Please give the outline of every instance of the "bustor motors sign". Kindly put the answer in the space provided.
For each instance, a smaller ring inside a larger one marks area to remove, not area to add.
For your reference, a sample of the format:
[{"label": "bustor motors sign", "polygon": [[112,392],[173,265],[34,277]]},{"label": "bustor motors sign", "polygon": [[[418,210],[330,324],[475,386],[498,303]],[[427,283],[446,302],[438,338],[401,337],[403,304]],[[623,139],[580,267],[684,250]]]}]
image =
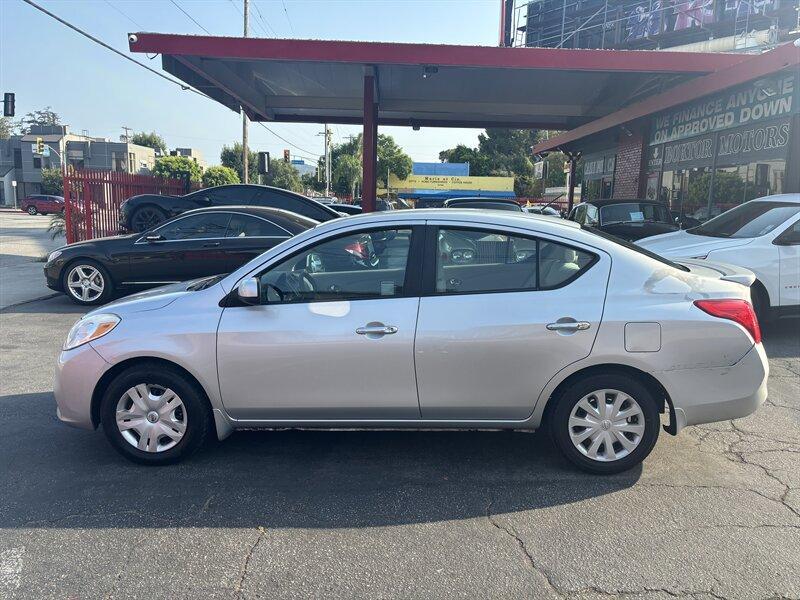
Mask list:
[{"label": "bustor motors sign", "polygon": [[655,116],[652,125],[650,140],[651,145],[675,141],[710,133],[745,126],[754,126],[766,120],[798,113],[798,104],[795,92],[797,82],[795,73],[791,73],[758,79],[747,84]]}]

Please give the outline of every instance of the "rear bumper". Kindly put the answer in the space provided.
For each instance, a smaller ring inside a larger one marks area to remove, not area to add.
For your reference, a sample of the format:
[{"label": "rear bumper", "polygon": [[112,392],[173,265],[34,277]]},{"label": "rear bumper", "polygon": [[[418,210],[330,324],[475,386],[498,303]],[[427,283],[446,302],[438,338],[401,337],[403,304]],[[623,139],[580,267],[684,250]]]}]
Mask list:
[{"label": "rear bumper", "polygon": [[669,394],[675,408],[676,432],[686,426],[740,418],[753,413],[767,398],[767,382],[769,371],[768,361],[762,344],[753,346],[748,353],[735,364],[729,367],[679,370],[660,372],[658,376]]},{"label": "rear bumper", "polygon": [[54,393],[57,404],[57,416],[63,422],[76,427],[87,429],[94,429],[91,413],[91,404],[94,388],[101,376],[110,366],[88,343],[72,350],[62,352],[59,357],[57,363],[54,386]]}]

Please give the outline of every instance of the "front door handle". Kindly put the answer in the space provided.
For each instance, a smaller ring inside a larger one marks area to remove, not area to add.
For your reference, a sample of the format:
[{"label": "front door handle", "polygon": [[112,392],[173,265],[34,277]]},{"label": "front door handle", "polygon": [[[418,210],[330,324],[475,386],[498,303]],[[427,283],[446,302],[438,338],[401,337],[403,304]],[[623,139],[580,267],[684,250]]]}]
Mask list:
[{"label": "front door handle", "polygon": [[585,321],[580,321],[578,322],[572,321],[570,322],[560,322],[550,323],[546,325],[546,328],[551,331],[580,331],[590,329],[590,323]]},{"label": "front door handle", "polygon": [[221,242],[217,242],[219,241],[215,242],[211,242],[205,243],[203,245],[204,248],[219,247],[221,244]]},{"label": "front door handle", "polygon": [[387,326],[379,324],[369,324],[365,326],[357,328],[356,331],[357,335],[379,336],[397,333],[398,329],[396,326]]}]

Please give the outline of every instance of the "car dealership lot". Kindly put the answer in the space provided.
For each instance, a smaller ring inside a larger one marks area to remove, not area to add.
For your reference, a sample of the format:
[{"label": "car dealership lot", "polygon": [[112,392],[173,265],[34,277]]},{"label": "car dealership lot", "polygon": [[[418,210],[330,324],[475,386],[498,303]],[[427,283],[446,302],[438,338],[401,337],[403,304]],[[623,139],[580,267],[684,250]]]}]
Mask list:
[{"label": "car dealership lot", "polygon": [[478,432],[243,432],[177,466],[155,469],[132,465],[112,451],[103,435],[69,428],[57,422],[52,391],[53,363],[67,331],[82,311],[63,296],[13,307],[0,313],[0,418],[4,424],[0,445],[0,597],[135,598],[366,596],[457,597],[602,597],[622,591],[634,597],[764,598],[800,596],[800,368],[800,320],[783,320],[764,331],[770,361],[770,400],[752,416],[738,421],[689,428],[676,438],[664,434],[643,468],[612,477],[594,477],[573,469],[541,434]]}]

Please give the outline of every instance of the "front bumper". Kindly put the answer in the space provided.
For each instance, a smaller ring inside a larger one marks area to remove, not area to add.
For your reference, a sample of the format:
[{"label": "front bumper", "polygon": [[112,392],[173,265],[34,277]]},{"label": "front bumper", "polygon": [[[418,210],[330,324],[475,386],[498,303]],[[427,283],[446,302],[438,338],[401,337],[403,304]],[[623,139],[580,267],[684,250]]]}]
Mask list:
[{"label": "front bumper", "polygon": [[62,286],[61,277],[61,268],[64,266],[55,261],[46,263],[43,268],[43,272],[45,277],[47,287],[56,291],[64,291]]},{"label": "front bumper", "polygon": [[111,365],[104,360],[88,343],[77,348],[61,352],[58,359],[55,376],[54,387],[54,393],[57,404],[57,416],[61,421],[73,426],[86,429],[94,429],[95,425],[92,420],[91,409],[92,396],[96,385],[102,375]]},{"label": "front bumper", "polygon": [[762,344],[756,344],[737,363],[729,367],[694,369],[685,369],[661,372],[658,376],[669,394],[675,409],[676,433],[686,426],[740,418],[751,414],[764,403],[767,397],[767,381],[769,373],[768,361]]}]

